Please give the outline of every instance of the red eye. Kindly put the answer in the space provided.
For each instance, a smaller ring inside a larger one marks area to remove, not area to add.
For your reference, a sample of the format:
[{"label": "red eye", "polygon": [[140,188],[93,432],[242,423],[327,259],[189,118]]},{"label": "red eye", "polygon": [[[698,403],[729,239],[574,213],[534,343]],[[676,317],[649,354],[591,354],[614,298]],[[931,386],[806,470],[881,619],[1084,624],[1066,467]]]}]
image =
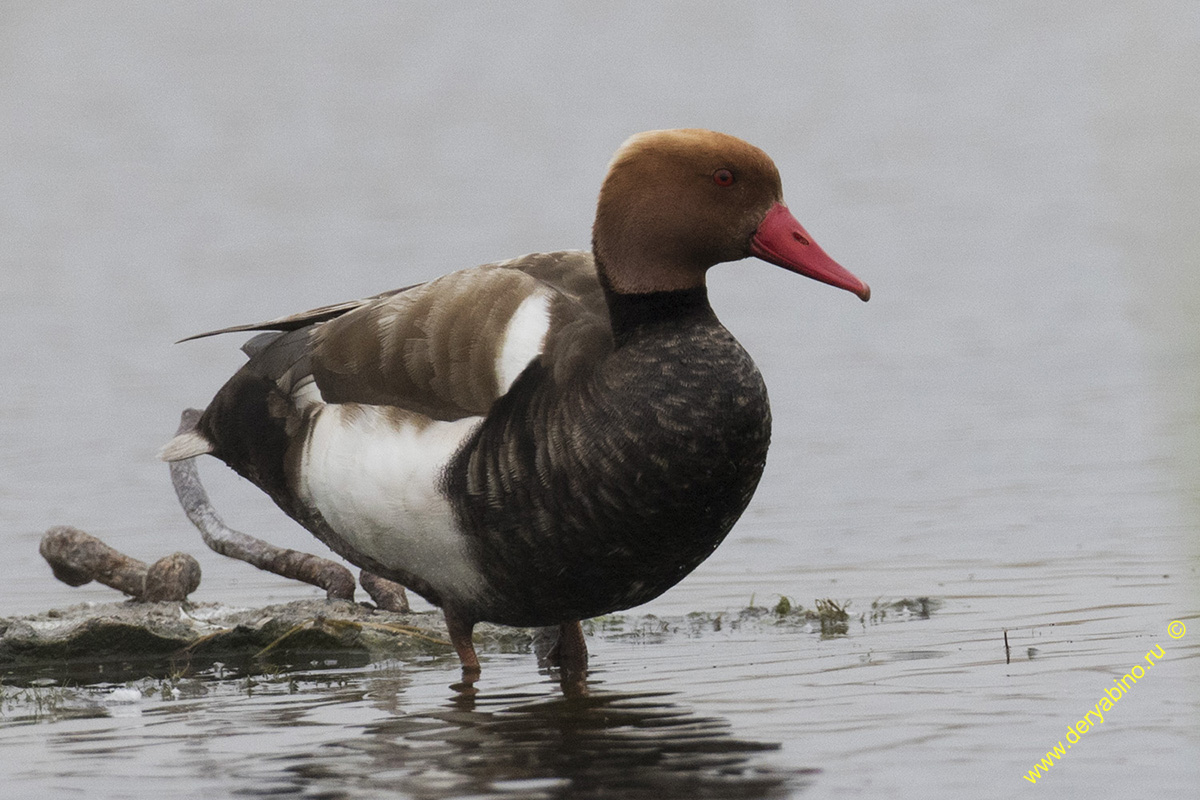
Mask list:
[{"label": "red eye", "polygon": [[732,172],[728,169],[724,168],[719,168],[713,174],[713,180],[718,186],[725,187],[731,186],[735,182],[735,178]]}]

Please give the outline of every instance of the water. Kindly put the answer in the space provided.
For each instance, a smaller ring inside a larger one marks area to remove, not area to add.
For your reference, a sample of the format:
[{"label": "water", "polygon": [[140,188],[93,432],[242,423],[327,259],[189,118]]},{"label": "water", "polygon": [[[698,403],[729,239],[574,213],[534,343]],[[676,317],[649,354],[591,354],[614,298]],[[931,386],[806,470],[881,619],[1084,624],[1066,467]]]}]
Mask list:
[{"label": "water", "polygon": [[[587,796],[616,781],[627,796],[1004,797],[1029,785],[1022,777],[1154,645],[1167,653],[1041,780],[1058,797],[1191,791],[1199,778],[1197,532],[1200,515],[1200,194],[1199,13],[1193,3],[861,4],[667,4],[416,7],[399,4],[8,4],[0,19],[4,147],[0,147],[0,354],[7,376],[0,412],[0,520],[7,556],[0,568],[0,615],[114,598],[110,590],[54,583],[35,546],[47,526],[74,523],[144,561],[184,548],[202,560],[200,599],[250,606],[317,594],[206,552],[178,509],[155,451],[174,430],[179,409],[202,404],[242,359],[232,338],[172,346],[185,335],[403,286],[455,268],[536,250],[587,246],[594,196],[611,151],[632,131],[698,125],[742,135],[776,157],[791,209],[830,253],[873,285],[871,304],[750,261],[713,271],[712,304],[759,362],[772,394],[777,434],[757,500],[721,550],[692,577],[645,609],[677,622],[661,635],[595,637],[592,701],[568,702],[526,655],[491,655],[473,708],[452,690],[453,661],[312,670],[245,686],[243,678],[197,680],[181,698],[149,690],[135,703],[106,703],[113,685],[7,697],[0,738],[6,796],[300,796],[333,797]],[[830,638],[792,626],[692,631],[683,615],[774,604],[782,594],[810,607],[818,597],[851,602],[849,634]],[[232,524],[283,545],[320,551],[313,540],[215,463],[203,466],[212,497]],[[871,621],[873,600],[934,598],[930,617]],[[1165,631],[1177,618],[1193,630],[1175,641]]]}]

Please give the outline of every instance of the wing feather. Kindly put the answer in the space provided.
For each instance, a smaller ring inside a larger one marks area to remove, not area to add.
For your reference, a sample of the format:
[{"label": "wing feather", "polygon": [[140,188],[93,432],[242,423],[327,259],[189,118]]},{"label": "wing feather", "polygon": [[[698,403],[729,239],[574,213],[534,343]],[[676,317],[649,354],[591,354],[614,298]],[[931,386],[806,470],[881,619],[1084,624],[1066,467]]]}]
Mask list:
[{"label": "wing feather", "polygon": [[[403,292],[362,305],[324,323],[315,330],[311,369],[325,402],[354,402],[398,406],[443,421],[484,414],[529,361],[539,357],[550,366],[561,355],[576,365],[580,353],[596,354],[611,348],[611,335],[603,297],[589,253],[573,252],[536,255],[457,272]],[[545,304],[544,315],[525,303]],[[559,341],[565,333],[575,341],[568,346]],[[554,373],[562,376],[565,368],[555,368]]]},{"label": "wing feather", "polygon": [[367,304],[405,292],[420,285],[415,284],[403,288],[392,290],[367,298],[328,305],[263,322],[236,325],[192,335],[179,340],[177,344],[227,333],[265,331],[290,331],[332,319]]},{"label": "wing feather", "polygon": [[[274,331],[305,333],[262,333],[243,347],[252,360],[246,367],[275,380],[286,396],[315,383],[323,402],[393,406],[445,421],[484,414],[532,360],[539,357],[555,380],[564,380],[578,369],[612,348],[611,328],[603,295],[590,252],[571,251],[536,254],[456,272],[429,282],[258,323],[228,327],[190,337],[182,341],[231,332]],[[277,354],[282,343],[289,343],[289,353]],[[305,403],[317,397],[305,394]]]}]

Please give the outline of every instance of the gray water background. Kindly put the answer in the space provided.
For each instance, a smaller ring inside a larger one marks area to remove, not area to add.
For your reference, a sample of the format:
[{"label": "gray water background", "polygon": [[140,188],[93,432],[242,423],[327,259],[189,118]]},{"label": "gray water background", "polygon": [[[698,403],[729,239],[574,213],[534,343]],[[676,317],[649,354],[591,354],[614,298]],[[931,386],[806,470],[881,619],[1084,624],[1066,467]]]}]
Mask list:
[{"label": "gray water background", "polygon": [[[776,437],[757,499],[724,546],[691,577],[644,610],[668,617],[830,597],[867,616],[875,599],[935,598],[930,618],[856,625],[843,638],[769,627],[594,640],[598,706],[633,709],[635,737],[662,761],[675,745],[660,715],[729,744],[767,743],[716,796],[995,797],[1039,790],[1020,777],[1151,647],[1168,654],[1043,780],[1059,798],[1193,791],[1200,773],[1197,565],[1200,561],[1200,6],[1189,2],[491,4],[10,2],[0,7],[0,509],[0,616],[115,598],[110,589],[59,585],[36,553],[43,530],[72,523],[147,561],[181,548],[200,558],[205,580],[195,599],[251,606],[318,594],[207,552],[178,509],[156,450],[172,434],[181,407],[202,405],[242,360],[236,336],[173,346],[187,334],[354,298],[526,251],[587,247],[595,194],[611,153],[629,133],[661,127],[702,126],[743,136],[776,158],[791,209],[820,243],[875,290],[870,304],[750,260],[712,271],[713,307],[759,362],[772,395]],[[527,730],[589,730],[527,656],[493,656],[475,711],[455,707],[452,661],[302,677],[298,692],[245,691],[218,681],[203,697],[101,708],[95,715],[0,716],[0,765],[9,796],[202,797],[280,792],[339,797],[569,796],[587,782],[562,734],[539,740],[533,771],[497,719]],[[202,466],[213,498],[233,526],[298,549],[321,547],[215,461]],[[694,754],[679,761],[680,786],[662,782],[663,769],[622,766],[619,775],[656,797],[693,796],[716,767]],[[1165,635],[1172,619],[1193,629],[1179,641]],[[1007,628],[1016,660],[1005,664],[1002,637]]]}]

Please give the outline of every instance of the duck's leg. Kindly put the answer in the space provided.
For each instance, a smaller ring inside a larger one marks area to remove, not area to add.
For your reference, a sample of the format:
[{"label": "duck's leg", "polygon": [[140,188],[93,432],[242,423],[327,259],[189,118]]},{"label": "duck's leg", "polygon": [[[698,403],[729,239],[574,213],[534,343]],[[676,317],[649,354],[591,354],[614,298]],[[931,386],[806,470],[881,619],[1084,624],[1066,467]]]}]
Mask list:
[{"label": "duck's leg", "polygon": [[560,623],[558,641],[547,656],[548,663],[559,666],[564,677],[581,678],[586,675],[588,662],[588,655],[586,643],[580,621]]},{"label": "duck's leg", "polygon": [[481,672],[480,665],[472,640],[472,632],[475,623],[450,609],[444,609],[444,616],[451,641],[461,661],[464,680],[470,681],[479,676]]}]

